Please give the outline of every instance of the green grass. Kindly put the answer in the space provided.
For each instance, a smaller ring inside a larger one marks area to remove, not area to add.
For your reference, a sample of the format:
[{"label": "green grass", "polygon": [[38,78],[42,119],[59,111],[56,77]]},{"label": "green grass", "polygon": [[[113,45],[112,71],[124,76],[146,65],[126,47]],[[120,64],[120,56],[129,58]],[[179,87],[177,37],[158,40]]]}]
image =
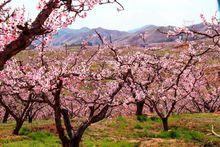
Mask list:
[{"label": "green grass", "polygon": [[125,141],[115,141],[107,139],[104,139],[99,141],[93,140],[87,140],[84,142],[84,146],[91,147],[97,146],[104,147],[134,147],[138,146],[138,143],[132,143]]},{"label": "green grass", "polygon": [[[145,142],[148,144],[153,144],[156,146],[169,146],[170,143],[174,146],[182,146],[186,145],[191,146],[220,146],[220,138],[211,135],[211,126],[213,123],[216,132],[220,133],[220,116],[216,114],[184,114],[182,115],[173,115],[169,120],[170,130],[167,132],[162,131],[161,121],[158,117],[154,116],[143,117],[145,121],[138,121],[135,116],[126,117],[120,116],[113,119],[109,119],[105,120],[93,125],[87,129],[83,137],[82,145],[86,147],[91,147],[95,146],[99,147],[134,147],[140,145]],[[17,147],[32,147],[61,146],[60,142],[58,138],[57,134],[55,134],[56,130],[54,125],[53,120],[38,120],[40,121],[35,121],[31,124],[26,122],[23,127],[20,131],[20,136],[15,136],[11,135],[11,131],[16,123],[10,122],[7,124],[0,124],[0,146]]]},{"label": "green grass", "polygon": [[29,142],[29,140],[25,140],[25,141],[12,142],[7,144],[4,144],[3,147],[47,147],[45,146],[50,147],[60,147],[60,144],[56,143],[46,142],[48,143],[38,141],[34,141],[30,140]]},{"label": "green grass", "polygon": [[187,141],[197,141],[201,142],[205,137],[206,136],[202,133],[197,131],[192,131],[187,129],[179,128],[172,128],[170,131],[166,132],[162,132],[158,134],[155,135],[156,138],[166,138],[179,139],[183,139]]},{"label": "green grass", "polygon": [[24,127],[19,131],[20,137],[19,139],[18,137],[16,141],[16,138],[13,139],[14,136],[10,136],[12,137],[11,141],[10,139],[1,140],[3,146],[18,147],[29,146],[33,147],[35,146],[39,147],[48,146],[60,146],[60,142],[57,136],[56,135],[49,132],[44,131],[40,131],[32,132],[29,128],[25,127]]},{"label": "green grass", "polygon": [[20,135],[27,135],[32,131],[28,128],[25,127],[21,128],[21,130],[19,132]]},{"label": "green grass", "polygon": [[147,116],[145,115],[138,115],[137,118],[138,121],[143,122],[147,121]]},{"label": "green grass", "polygon": [[143,129],[143,128],[140,124],[136,124],[134,127],[134,129]]}]

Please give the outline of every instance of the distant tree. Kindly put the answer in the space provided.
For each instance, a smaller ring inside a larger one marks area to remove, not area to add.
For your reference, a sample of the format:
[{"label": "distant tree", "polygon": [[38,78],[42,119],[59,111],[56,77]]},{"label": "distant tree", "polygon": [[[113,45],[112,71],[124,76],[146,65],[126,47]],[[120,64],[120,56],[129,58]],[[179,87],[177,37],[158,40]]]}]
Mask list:
[{"label": "distant tree", "polygon": [[5,114],[2,122],[6,122],[7,120],[8,115],[12,116],[16,122],[16,125],[13,131],[13,134],[18,135],[21,128],[25,120],[29,117],[29,120],[33,118],[36,112],[40,110],[43,106],[34,101],[37,97],[37,96],[34,89],[36,84],[32,81],[30,72],[31,70],[30,66],[26,66],[15,60],[9,62],[6,67],[0,74],[0,104],[5,110]]},{"label": "distant tree", "polygon": [[190,96],[191,103],[184,103],[187,110],[188,111],[192,113],[192,112],[207,113],[211,113],[220,111],[220,90],[219,83],[217,82],[205,73],[203,73],[203,76],[197,85],[194,91]]}]

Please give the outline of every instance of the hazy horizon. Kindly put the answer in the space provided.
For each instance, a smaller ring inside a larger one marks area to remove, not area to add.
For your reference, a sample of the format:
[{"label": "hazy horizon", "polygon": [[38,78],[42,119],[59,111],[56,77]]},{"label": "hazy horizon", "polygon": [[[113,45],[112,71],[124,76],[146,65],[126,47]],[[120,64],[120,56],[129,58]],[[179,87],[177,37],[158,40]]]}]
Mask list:
[{"label": "hazy horizon", "polygon": [[[140,27],[136,28],[131,29],[133,28],[129,29],[131,30],[126,30],[114,29],[110,29],[100,26],[89,28],[91,27],[83,26],[79,28],[74,28],[70,26],[71,27],[64,28],[66,29],[77,30],[84,29],[88,28],[86,29],[96,29],[100,28],[108,30],[114,30],[119,31],[130,32],[141,29],[148,26],[152,26],[163,27],[167,27],[172,25],[165,25],[163,26],[161,25],[147,24]],[[194,23],[193,25],[201,24],[202,22],[198,23]],[[175,27],[174,24],[173,26]],[[190,26],[189,24],[188,26]]]}]

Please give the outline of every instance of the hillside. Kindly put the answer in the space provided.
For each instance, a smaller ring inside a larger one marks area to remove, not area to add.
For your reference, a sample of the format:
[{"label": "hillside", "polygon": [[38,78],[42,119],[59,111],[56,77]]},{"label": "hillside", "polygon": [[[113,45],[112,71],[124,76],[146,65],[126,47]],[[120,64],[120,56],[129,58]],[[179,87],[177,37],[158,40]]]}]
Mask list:
[{"label": "hillside", "polygon": [[80,44],[85,40],[87,41],[88,39],[91,44],[91,45],[95,45],[101,42],[100,41],[98,38],[92,38],[92,39],[90,38],[96,34],[95,30],[96,31],[99,32],[103,37],[107,37],[111,36],[112,41],[117,41],[118,39],[119,38],[125,36],[129,34],[128,32],[124,32],[116,30],[109,30],[102,28],[101,27],[92,29],[86,28],[85,27],[77,30],[69,29],[63,29],[59,30],[57,34],[54,36],[54,40],[52,41],[52,45],[57,46],[59,46],[65,44],[72,45],[76,45]]},{"label": "hillside", "polygon": [[[100,41],[97,37],[93,37],[96,33],[95,31],[99,32],[103,37],[107,39],[111,37],[112,41],[118,44],[125,45],[129,45],[142,46],[144,43],[140,36],[141,33],[145,33],[146,44],[159,43],[167,42],[171,42],[175,41],[178,37],[171,38],[167,38],[167,35],[160,32],[166,32],[173,29],[175,27],[171,26],[164,26],[146,25],[146,26],[125,32],[126,31],[113,30],[109,30],[101,27],[92,29],[86,27],[79,29],[71,29],[67,28],[59,30],[57,34],[55,35],[53,40],[52,42],[52,46],[62,46],[65,44],[72,46],[73,45],[78,45],[82,43],[84,41],[88,41],[90,45],[96,45],[100,43]],[[189,28],[198,30],[202,31],[206,30],[203,24],[198,24],[196,25],[189,26]]]}]

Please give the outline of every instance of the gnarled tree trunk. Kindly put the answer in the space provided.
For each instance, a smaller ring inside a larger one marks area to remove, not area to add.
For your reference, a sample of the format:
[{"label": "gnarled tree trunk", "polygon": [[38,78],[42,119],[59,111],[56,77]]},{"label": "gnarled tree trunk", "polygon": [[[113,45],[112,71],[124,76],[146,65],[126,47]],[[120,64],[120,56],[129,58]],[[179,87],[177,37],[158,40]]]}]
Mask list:
[{"label": "gnarled tree trunk", "polygon": [[136,115],[138,116],[143,115],[143,110],[145,102],[146,101],[137,101],[136,104]]},{"label": "gnarled tree trunk", "polygon": [[14,130],[13,131],[14,136],[15,135],[19,135],[19,132],[23,124],[23,121],[19,120],[16,120],[16,126]]},{"label": "gnarled tree trunk", "polygon": [[9,113],[6,109],[5,112],[2,123],[7,123],[9,117]]},{"label": "gnarled tree trunk", "polygon": [[28,118],[28,122],[31,123],[33,122],[33,117],[29,115]]},{"label": "gnarled tree trunk", "polygon": [[168,122],[168,118],[167,117],[165,118],[161,118],[162,120],[163,125],[163,129],[164,131],[168,131],[169,129]]}]

